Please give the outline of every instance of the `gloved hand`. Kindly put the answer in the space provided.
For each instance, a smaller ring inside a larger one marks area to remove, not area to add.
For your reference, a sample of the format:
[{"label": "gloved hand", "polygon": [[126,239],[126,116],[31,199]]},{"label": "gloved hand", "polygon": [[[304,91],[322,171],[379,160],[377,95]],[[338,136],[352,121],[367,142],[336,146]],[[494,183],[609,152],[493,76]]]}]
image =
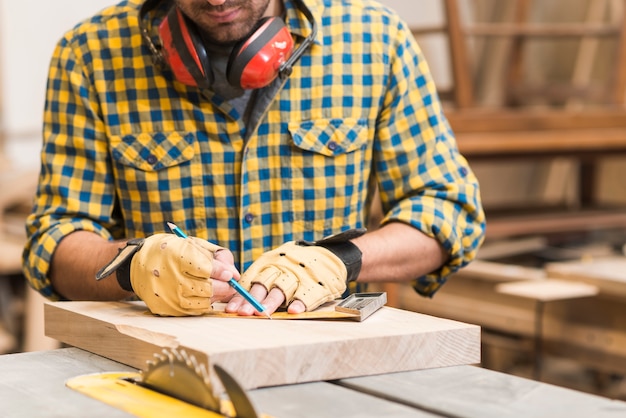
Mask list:
[{"label": "gloved hand", "polygon": [[212,310],[211,301],[213,294],[213,282],[211,278],[216,252],[225,248],[196,237],[181,238],[172,234],[160,233],[144,239],[131,240],[110,263],[101,270],[96,277],[100,279],[117,270],[118,281],[125,290],[134,291],[139,298],[144,301],[152,313],[163,316],[177,316],[200,315]]},{"label": "gloved hand", "polygon": [[274,287],[280,289],[285,297],[285,307],[295,300],[300,300],[305,306],[307,311],[311,311],[324,303],[340,297],[346,289],[348,281],[356,280],[360,270],[361,258],[361,253],[355,245],[346,240],[354,235],[351,230],[349,235],[337,236],[314,243],[306,242],[289,242],[263,254],[242,274],[240,284],[248,290],[256,283],[263,285],[269,293]]}]

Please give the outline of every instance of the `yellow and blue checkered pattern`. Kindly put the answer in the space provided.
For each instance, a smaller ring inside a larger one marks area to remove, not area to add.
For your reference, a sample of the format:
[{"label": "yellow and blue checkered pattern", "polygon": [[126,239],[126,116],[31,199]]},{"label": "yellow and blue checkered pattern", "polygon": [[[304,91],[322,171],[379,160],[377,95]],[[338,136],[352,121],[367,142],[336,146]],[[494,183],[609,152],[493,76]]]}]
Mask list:
[{"label": "yellow and blue checkered pattern", "polygon": [[[139,0],[128,0],[106,9],[67,32],[57,45],[50,66],[44,120],[41,178],[33,212],[27,222],[28,241],[24,254],[24,273],[34,288],[53,300],[60,298],[47,279],[51,258],[60,239],[76,230],[89,230],[109,239],[146,236],[167,230],[166,221],[174,222],[189,234],[204,238],[233,250],[238,267],[243,270],[264,252],[292,239],[317,240],[326,235],[366,225],[373,191],[378,186],[386,215],[383,222],[399,221],[410,224],[441,242],[451,255],[448,264],[438,271],[414,281],[417,292],[432,296],[448,275],[472,260],[483,238],[485,225],[477,181],[458,149],[440,105],[426,62],[405,24],[396,14],[372,0],[304,0],[320,27],[315,42],[299,61],[255,127],[247,128],[236,108],[210,91],[188,87],[174,80],[170,70],[156,68],[139,32]],[[290,0],[286,0],[286,22],[298,43],[311,32],[310,24]],[[147,17],[154,37],[166,7],[161,7]]]}]

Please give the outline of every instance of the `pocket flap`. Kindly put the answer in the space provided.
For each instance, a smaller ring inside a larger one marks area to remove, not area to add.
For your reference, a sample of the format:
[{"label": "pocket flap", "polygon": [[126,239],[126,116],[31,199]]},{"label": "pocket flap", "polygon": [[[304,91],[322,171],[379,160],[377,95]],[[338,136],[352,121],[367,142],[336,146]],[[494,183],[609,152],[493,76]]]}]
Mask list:
[{"label": "pocket flap", "polygon": [[335,156],[354,151],[362,147],[367,140],[367,119],[345,118],[347,119],[322,119],[299,122],[290,122],[289,128],[294,144],[301,149],[312,151],[327,156]]},{"label": "pocket flap", "polygon": [[131,166],[144,171],[155,171],[180,164],[193,158],[194,154],[194,144],[195,136],[190,133],[185,133],[174,132],[170,133],[141,133],[137,135],[128,135],[121,137],[111,137],[112,149],[112,154],[114,159],[124,165]]}]

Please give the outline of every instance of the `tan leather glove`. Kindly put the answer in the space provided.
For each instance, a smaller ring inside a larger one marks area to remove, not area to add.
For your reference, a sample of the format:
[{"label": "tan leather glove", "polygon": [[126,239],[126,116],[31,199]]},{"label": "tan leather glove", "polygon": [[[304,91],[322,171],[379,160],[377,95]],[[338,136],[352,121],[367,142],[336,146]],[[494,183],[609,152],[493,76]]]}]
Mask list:
[{"label": "tan leather glove", "polygon": [[360,270],[361,260],[361,253],[356,246],[346,240],[362,234],[364,230],[350,230],[345,233],[333,236],[317,242],[288,242],[273,250],[267,252],[262,255],[245,271],[240,280],[240,284],[249,290],[253,284],[258,283],[264,286],[268,292],[274,288],[280,289],[285,296],[285,307],[295,300],[300,300],[309,312],[324,303],[340,297],[346,289],[348,281],[356,280]]},{"label": "tan leather glove", "polygon": [[144,239],[132,240],[121,250],[117,257],[101,270],[96,277],[100,279],[118,270],[117,276],[121,286],[127,290],[132,291],[144,302],[153,314],[164,316],[187,316],[200,315],[212,310],[211,301],[213,294],[211,275],[215,252],[223,248],[197,237],[181,238],[172,234],[160,233]]}]

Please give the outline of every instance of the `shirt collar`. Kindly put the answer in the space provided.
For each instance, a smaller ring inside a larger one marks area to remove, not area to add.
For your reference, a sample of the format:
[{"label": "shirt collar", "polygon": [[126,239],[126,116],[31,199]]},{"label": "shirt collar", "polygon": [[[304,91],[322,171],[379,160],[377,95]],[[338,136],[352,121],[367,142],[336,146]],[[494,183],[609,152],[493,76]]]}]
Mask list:
[{"label": "shirt collar", "polygon": [[[298,0],[284,0],[284,2],[286,13],[286,24],[292,34],[305,38],[310,35],[313,29],[311,24],[302,11],[300,11],[297,4]],[[324,6],[322,2],[317,0],[299,0],[310,12],[317,24],[318,32],[314,43],[321,44],[321,35],[319,30]]]}]

